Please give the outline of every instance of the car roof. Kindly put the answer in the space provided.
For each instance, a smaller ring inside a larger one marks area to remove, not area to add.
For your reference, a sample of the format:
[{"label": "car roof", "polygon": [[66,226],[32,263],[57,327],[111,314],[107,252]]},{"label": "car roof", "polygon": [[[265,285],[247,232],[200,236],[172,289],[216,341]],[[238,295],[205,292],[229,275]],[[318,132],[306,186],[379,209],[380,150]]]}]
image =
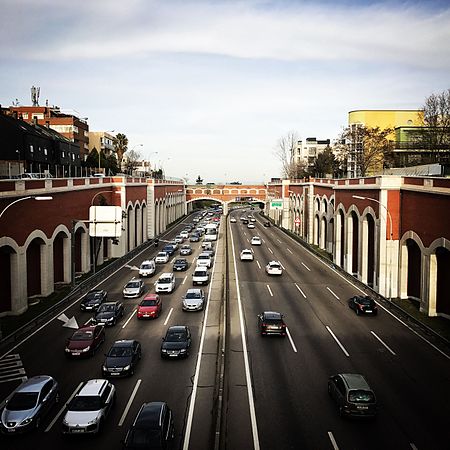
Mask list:
[{"label": "car roof", "polygon": [[269,263],[267,264],[272,265],[279,265],[281,264],[277,261],[269,261]]},{"label": "car roof", "polygon": [[121,302],[115,301],[108,301],[110,302],[105,302],[101,305],[116,305],[120,303]]},{"label": "car roof", "polygon": [[164,272],[166,273],[162,273],[159,278],[163,278],[172,277],[173,275],[173,273],[171,272]]},{"label": "car roof", "polygon": [[144,298],[143,300],[157,300],[159,297],[159,295],[154,293],[150,293],[152,294],[147,294]]},{"label": "car roof", "polygon": [[126,340],[125,339],[123,340],[118,340],[114,342],[112,346],[115,347],[131,347],[135,341],[135,340],[130,339]]},{"label": "car roof", "polygon": [[371,390],[371,389],[368,384],[364,377],[360,374],[346,373],[341,373],[343,374],[339,374],[342,378],[348,387],[350,389],[354,389]]},{"label": "car roof", "polygon": [[187,290],[186,294],[191,293],[198,293],[202,292],[202,289],[196,288],[191,288]]},{"label": "car roof", "polygon": [[141,264],[141,265],[145,264],[149,264],[153,261],[151,260],[144,260]]},{"label": "car roof", "polygon": [[101,392],[108,382],[107,380],[103,379],[91,379],[93,380],[88,380],[78,393],[77,395],[90,396],[94,396],[99,395],[100,391]]},{"label": "car roof", "polygon": [[273,311],[264,311],[263,314],[265,318],[270,319],[281,319],[282,317],[281,313]]},{"label": "car roof", "polygon": [[142,405],[138,415],[137,416],[135,421],[135,425],[146,427],[151,427],[155,425],[161,426],[161,418],[162,410],[165,402],[152,402],[150,403],[145,403]]},{"label": "car roof", "polygon": [[188,330],[188,327],[184,325],[177,325],[173,326],[170,326],[167,331],[168,332],[173,332],[186,331],[187,328]]},{"label": "car roof", "polygon": [[41,390],[42,386],[46,384],[48,381],[54,379],[50,376],[46,375],[39,375],[41,376],[36,376],[32,377],[25,381],[15,389],[15,392],[37,392]]}]

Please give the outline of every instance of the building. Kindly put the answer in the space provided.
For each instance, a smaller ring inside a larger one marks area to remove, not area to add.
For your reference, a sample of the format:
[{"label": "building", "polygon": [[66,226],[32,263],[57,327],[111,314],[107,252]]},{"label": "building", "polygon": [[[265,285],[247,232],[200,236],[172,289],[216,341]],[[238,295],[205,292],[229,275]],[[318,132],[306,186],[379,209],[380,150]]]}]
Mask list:
[{"label": "building", "polygon": [[87,122],[87,118],[79,118],[74,115],[61,112],[60,108],[56,106],[51,107],[29,106],[12,106],[8,108],[12,115],[29,123],[36,123],[51,128],[78,145],[79,149],[80,160],[85,161],[89,151],[89,127]]},{"label": "building", "polygon": [[319,140],[314,137],[308,137],[305,141],[299,140],[295,149],[294,148],[295,155],[291,155],[292,159],[295,164],[305,168],[309,173],[313,173],[314,171],[315,162],[319,154],[323,152],[327,148],[330,146],[330,139]]},{"label": "building", "polygon": [[105,158],[107,158],[115,153],[114,142],[114,136],[110,132],[104,131],[95,131],[93,132],[89,132],[89,154],[93,150],[100,152],[99,157],[99,165],[98,172],[103,172],[106,170],[100,167],[101,159],[100,155],[103,154]]}]

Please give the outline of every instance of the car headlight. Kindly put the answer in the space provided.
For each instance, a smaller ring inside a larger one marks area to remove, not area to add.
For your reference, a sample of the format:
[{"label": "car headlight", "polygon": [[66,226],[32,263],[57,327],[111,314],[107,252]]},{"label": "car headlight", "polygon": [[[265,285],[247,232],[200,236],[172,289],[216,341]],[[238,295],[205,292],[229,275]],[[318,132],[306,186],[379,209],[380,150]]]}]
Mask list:
[{"label": "car headlight", "polygon": [[111,317],[107,319],[108,322],[113,321],[114,317]]},{"label": "car headlight", "polygon": [[165,349],[161,349],[161,352],[166,353],[167,353],[167,350]]},{"label": "car headlight", "polygon": [[70,352],[70,349],[69,348],[65,348],[65,352]]},{"label": "car headlight", "polygon": [[21,422],[21,425],[26,425],[32,422],[33,419],[32,418],[28,418],[26,419]]},{"label": "car headlight", "polygon": [[125,371],[126,371],[130,370],[131,366],[130,364],[126,366],[122,369]]},{"label": "car headlight", "polygon": [[81,352],[86,352],[90,350],[90,346],[87,346],[87,347],[81,350]]},{"label": "car headlight", "polygon": [[91,425],[97,423],[99,421],[99,417],[97,417],[93,419],[86,423],[89,425]]},{"label": "car headlight", "polygon": [[185,353],[186,351],[186,349],[181,349],[180,351],[181,353]]}]

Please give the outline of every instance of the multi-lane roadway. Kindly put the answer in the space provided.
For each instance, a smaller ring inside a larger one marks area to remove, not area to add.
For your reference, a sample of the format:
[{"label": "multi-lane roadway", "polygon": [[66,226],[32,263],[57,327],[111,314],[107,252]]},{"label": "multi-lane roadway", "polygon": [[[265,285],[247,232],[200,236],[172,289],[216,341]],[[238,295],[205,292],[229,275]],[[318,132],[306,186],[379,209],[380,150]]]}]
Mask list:
[{"label": "multi-lane roadway", "polygon": [[[60,383],[60,403],[51,412],[38,431],[27,435],[0,437],[2,450],[42,448],[79,448],[120,449],[122,440],[143,402],[164,400],[173,409],[175,421],[175,439],[171,448],[197,450],[219,448],[226,449],[449,449],[450,385],[450,358],[419,336],[380,305],[378,317],[358,317],[347,305],[348,298],[360,293],[359,289],[275,227],[265,228],[260,216],[254,211],[235,210],[236,224],[222,218],[211,282],[204,289],[208,299],[203,312],[182,312],[181,298],[192,285],[191,276],[202,243],[193,243],[194,253],[189,258],[189,271],[176,273],[176,288],[173,293],[163,295],[163,312],[157,320],[137,321],[135,310],[141,298],[122,300],[122,288],[132,276],[137,276],[136,269],[143,260],[153,257],[158,249],[148,249],[97,286],[108,291],[108,300],[124,301],[125,315],[115,326],[106,328],[106,341],[93,357],[82,360],[69,360],[64,357],[64,345],[73,330],[62,327],[62,322],[55,318],[0,359],[0,381],[3,360],[15,354],[25,375],[50,374]],[[128,378],[113,380],[117,390],[117,402],[100,436],[67,439],[60,433],[65,404],[85,380],[100,377],[104,354],[116,339],[138,339],[142,346],[142,358],[134,375]],[[375,420],[350,420],[339,417],[336,407],[327,394],[327,377],[340,372],[362,373],[378,396],[379,414]],[[161,339],[170,325],[189,325],[193,336],[190,356],[183,360],[161,360],[160,355]],[[257,315],[266,309],[283,312],[288,328],[288,337],[261,337],[257,328]],[[80,310],[78,300],[64,312],[69,318],[74,316],[79,324],[87,322],[92,315]],[[284,268],[282,277],[269,277],[264,269],[269,260],[279,260]],[[171,271],[172,259],[166,265],[157,265],[157,273],[146,281],[146,292],[155,292],[154,283],[161,272]],[[239,220],[242,214],[256,216],[256,229],[249,229]],[[255,257],[253,262],[239,260],[239,252],[245,248],[252,249]],[[218,391],[221,369],[221,347],[224,345],[224,390]],[[1,399],[19,382],[0,383]],[[179,224],[161,239],[172,239],[184,226]],[[255,234],[262,238],[262,246],[251,246],[250,241]]]}]

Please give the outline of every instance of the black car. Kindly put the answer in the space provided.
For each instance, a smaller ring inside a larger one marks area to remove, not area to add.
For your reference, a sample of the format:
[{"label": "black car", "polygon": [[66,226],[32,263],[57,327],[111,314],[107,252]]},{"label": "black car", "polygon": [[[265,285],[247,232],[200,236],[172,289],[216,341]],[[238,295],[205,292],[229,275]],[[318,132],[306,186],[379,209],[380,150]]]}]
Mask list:
[{"label": "black car", "polygon": [[191,234],[190,238],[190,242],[199,242],[200,238],[199,234],[195,233]]},{"label": "black car", "polygon": [[102,367],[102,373],[105,377],[109,376],[116,377],[125,376],[134,374],[135,367],[141,358],[141,344],[136,340],[117,340],[112,346],[106,355],[106,358]]},{"label": "black car", "polygon": [[81,310],[88,311],[97,310],[102,303],[107,301],[107,291],[94,289],[88,292],[81,302],[80,305]]},{"label": "black car", "polygon": [[116,324],[117,320],[124,316],[124,308],[123,303],[117,301],[115,302],[108,302],[104,303],[100,306],[92,320],[93,324],[101,324],[108,325],[112,326]]},{"label": "black car", "polygon": [[132,425],[126,435],[124,442],[124,449],[165,449],[169,448],[169,443],[174,437],[174,424],[172,411],[165,402],[153,402],[149,403],[144,403],[141,407]]},{"label": "black car", "polygon": [[263,223],[264,227],[270,227],[271,225],[269,221],[267,221]]},{"label": "black car", "polygon": [[173,265],[173,270],[176,271],[184,271],[188,269],[188,261],[184,258],[178,258],[180,259],[176,259]]},{"label": "black car", "polygon": [[164,357],[170,358],[187,357],[189,354],[189,350],[191,343],[191,335],[190,330],[188,326],[172,326],[168,328],[168,329],[162,343],[161,348],[161,358],[166,358]]},{"label": "black car", "polygon": [[373,299],[368,296],[355,296],[350,298],[348,302],[349,307],[355,311],[357,315],[366,314],[377,315],[378,311],[377,305]]},{"label": "black car", "polygon": [[173,255],[175,251],[175,247],[171,244],[170,244],[163,247],[162,251],[167,253],[171,256]]},{"label": "black car", "polygon": [[286,336],[286,325],[284,322],[282,313],[271,311],[265,311],[258,316],[258,325],[261,335],[264,336],[272,334],[278,334],[276,335]]}]

